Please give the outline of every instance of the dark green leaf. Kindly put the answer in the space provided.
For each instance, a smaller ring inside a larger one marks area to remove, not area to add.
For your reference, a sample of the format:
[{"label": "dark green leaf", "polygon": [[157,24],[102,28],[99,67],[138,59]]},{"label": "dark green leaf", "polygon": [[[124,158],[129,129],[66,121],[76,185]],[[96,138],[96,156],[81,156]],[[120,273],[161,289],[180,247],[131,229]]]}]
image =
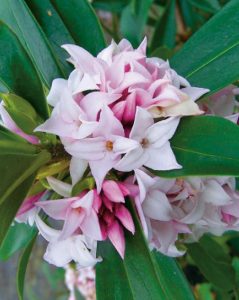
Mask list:
[{"label": "dark green leaf", "polygon": [[19,300],[23,300],[24,286],[24,284],[26,272],[27,267],[31,253],[36,239],[36,234],[35,236],[28,244],[23,253],[21,257],[18,265],[17,278],[17,286],[18,296]]},{"label": "dark green leaf", "polygon": [[58,57],[59,63],[64,70],[64,73],[68,74],[72,69],[72,65],[67,62],[66,60],[69,56],[65,50],[61,46],[64,44],[76,44],[72,37],[62,20],[49,0],[25,0],[25,1],[39,24],[44,32],[50,43],[52,48],[54,51],[56,56]]},{"label": "dark green leaf", "polygon": [[237,30],[239,26],[239,19],[235,11],[239,11],[239,4],[238,0],[232,0],[217,14],[211,19],[197,32],[192,36],[184,46],[171,60],[171,66],[181,75],[186,77],[192,85],[208,88],[210,89],[212,93],[222,88],[235,81],[239,78],[239,62],[238,58],[239,46],[239,31]]},{"label": "dark green leaf", "polygon": [[102,29],[93,9],[87,0],[80,0],[82,1],[74,0],[69,0],[65,1],[59,0],[51,0],[51,2],[58,13],[76,43],[95,55],[106,46],[105,42]]},{"label": "dark green leaf", "polygon": [[[0,217],[1,221],[0,232],[0,245],[1,245],[16,214],[21,204],[27,195],[30,188],[34,180],[36,175],[36,171],[43,165],[48,162],[50,158],[50,154],[44,150],[38,154],[28,154],[18,153],[13,150],[11,154],[5,153],[0,153],[0,173],[3,174],[0,186]],[[12,149],[8,149],[9,153]]]},{"label": "dark green leaf", "polygon": [[[96,268],[97,275],[96,278],[97,300],[126,299],[140,299],[179,300],[189,300],[194,299],[192,293],[178,267],[170,258],[159,255],[155,256],[155,254],[150,252],[137,217],[132,208],[131,210],[136,228],[136,232],[134,236],[126,231],[126,251],[124,260],[121,259],[111,244],[105,242],[100,244],[100,254],[103,258],[103,262],[99,263]],[[175,293],[175,290],[180,284],[180,292]],[[176,272],[178,282],[172,279]]]},{"label": "dark green leaf", "polygon": [[157,48],[152,52],[150,56],[153,57],[158,57],[165,60],[169,59],[174,55],[174,51],[173,50],[163,46],[158,48]]},{"label": "dark green leaf", "polygon": [[37,73],[29,57],[17,38],[13,33],[7,26],[0,22],[0,81],[4,84],[8,91],[16,94],[20,96],[29,101],[42,118],[48,118],[48,109],[45,98],[41,83]]},{"label": "dark green leaf", "polygon": [[123,10],[121,20],[120,26],[122,34],[126,38],[131,42],[134,47],[138,46],[141,41],[142,40],[145,28],[145,25],[147,21],[148,15],[149,10],[153,1],[151,0],[140,0],[136,2],[137,6],[134,11],[134,9],[132,9],[132,4],[130,4]]},{"label": "dark green leaf", "polygon": [[220,245],[208,236],[204,236],[198,243],[187,244],[187,248],[189,254],[204,276],[208,280],[220,290],[229,291],[233,290],[235,283],[235,272],[233,268],[232,268],[230,256],[226,254]]},{"label": "dark green leaf", "polygon": [[131,1],[129,0],[95,0],[92,4],[94,8],[108,11],[118,13],[120,13],[125,6]]},{"label": "dark green leaf", "polygon": [[164,177],[204,176],[224,175],[222,176],[239,176],[239,127],[230,121],[216,116],[200,116],[196,117],[187,117],[182,120],[174,136],[171,141],[171,145],[178,161],[183,167],[182,169],[167,171],[153,171],[156,175]]},{"label": "dark green leaf", "polygon": [[175,12],[176,4],[176,0],[170,0],[167,7],[166,8],[164,13],[160,19],[157,23],[155,29],[152,39],[151,46],[151,52],[160,46],[165,46],[169,48],[174,48],[176,39],[176,19]]},{"label": "dark green leaf", "polygon": [[36,232],[35,228],[23,223],[15,223],[14,226],[10,227],[8,232],[1,247],[0,248],[0,260],[6,260],[10,258],[13,254],[25,246],[32,239]]},{"label": "dark green leaf", "polygon": [[15,33],[18,37],[23,46],[24,46],[31,57],[34,64],[40,75],[42,79],[48,88],[50,87],[53,80],[58,77],[63,77],[64,75],[58,64],[57,60],[46,37],[44,33],[36,21],[26,3],[22,0],[1,0],[0,15],[0,19],[10,27]]},{"label": "dark green leaf", "polygon": [[35,178],[35,174],[34,174],[29,177],[20,185],[13,191],[7,200],[0,205],[0,216],[1,220],[0,235],[0,247],[3,242],[11,225],[18,210],[22,202],[25,198],[30,188],[33,183]]},{"label": "dark green leaf", "polygon": [[220,4],[218,0],[186,0],[194,6],[200,9],[210,13],[214,13],[218,12],[221,8]]}]

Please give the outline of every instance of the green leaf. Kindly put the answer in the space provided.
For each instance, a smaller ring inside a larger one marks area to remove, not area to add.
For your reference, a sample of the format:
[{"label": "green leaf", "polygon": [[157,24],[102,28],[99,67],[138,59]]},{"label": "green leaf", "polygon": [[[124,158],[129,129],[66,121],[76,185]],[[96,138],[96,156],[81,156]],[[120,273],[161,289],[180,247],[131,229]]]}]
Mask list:
[{"label": "green leaf", "polygon": [[130,0],[94,0],[92,4],[94,8],[108,11],[116,13],[120,13],[125,6],[129,4]]},{"label": "green leaf", "polygon": [[206,236],[202,237],[198,243],[187,244],[187,249],[189,254],[204,276],[208,280],[220,290],[229,291],[233,290],[235,283],[235,272],[231,264],[231,259],[229,255],[225,253],[221,246],[211,238],[205,235]]},{"label": "green leaf", "polygon": [[16,223],[12,226],[11,226],[7,234],[1,247],[0,248],[0,260],[5,260],[9,259],[12,255],[25,246],[33,237],[36,233],[36,229],[35,228],[23,223]]},{"label": "green leaf", "polygon": [[48,88],[50,87],[53,80],[58,77],[65,77],[52,50],[50,44],[42,30],[39,25],[36,21],[26,3],[22,0],[1,0],[0,19],[9,26],[18,37],[23,46],[25,47],[31,58],[43,81]]},{"label": "green leaf", "polygon": [[[189,300],[194,299],[192,293],[178,267],[172,258],[165,257],[160,255],[155,256],[155,254],[150,252],[136,214],[131,210],[133,215],[136,228],[135,236],[125,231],[126,241],[126,251],[124,260],[121,259],[116,251],[109,242],[101,242],[99,249],[99,254],[103,257],[103,262],[99,263],[96,268],[96,287],[98,300],[125,299],[137,299],[182,300]],[[178,286],[180,286],[181,291],[178,290]],[[176,280],[171,280],[175,276]],[[177,287],[177,293],[174,292]]]},{"label": "green leaf", "polygon": [[205,87],[210,89],[212,93],[221,89],[239,78],[239,62],[238,58],[239,46],[239,31],[237,30],[239,26],[239,19],[235,11],[239,11],[239,4],[238,0],[232,0],[218,13],[212,18],[198,31],[193,35],[183,47],[170,61],[173,68],[181,75],[187,78],[193,86]]},{"label": "green leaf", "polygon": [[7,111],[11,117],[20,129],[21,128],[25,133],[29,134],[32,134],[34,129],[36,128],[39,123],[40,119],[37,115],[35,110],[31,105],[31,104],[24,99],[16,95],[8,93],[6,94],[0,93],[0,97],[4,102],[5,106],[4,106]]},{"label": "green leaf", "polygon": [[24,286],[25,277],[26,273],[27,266],[29,261],[32,250],[37,236],[36,234],[35,237],[29,242],[22,255],[19,261],[17,273],[17,279],[16,284],[17,282],[17,288],[18,296],[19,300],[23,300]]},{"label": "green leaf", "polygon": [[80,0],[82,1],[74,0],[69,0],[65,1],[59,0],[51,0],[51,2],[58,13],[77,45],[81,46],[90,52],[95,55],[106,46],[104,38],[102,29],[99,22],[93,9],[87,0]]},{"label": "green leaf", "polygon": [[164,177],[206,176],[212,176],[216,175],[231,176],[239,176],[239,127],[230,121],[216,116],[196,116],[194,117],[187,117],[181,120],[178,128],[174,136],[171,140],[171,145],[178,163],[182,165],[182,169],[166,171],[151,171],[156,175]]},{"label": "green leaf", "polygon": [[73,68],[71,64],[66,61],[69,56],[67,52],[61,47],[64,44],[75,44],[75,42],[60,16],[58,14],[54,7],[49,0],[40,0],[42,1],[34,0],[25,0],[25,1],[39,24],[44,32],[50,43],[53,50],[59,61],[59,63],[65,74],[69,75]]},{"label": "green leaf", "polygon": [[197,8],[198,8],[205,11],[210,13],[214,13],[218,12],[221,8],[220,4],[218,0],[186,0],[190,3]]},{"label": "green leaf", "polygon": [[48,108],[46,102],[45,97],[40,80],[36,71],[28,55],[13,32],[4,24],[0,22],[0,80],[8,90],[8,92],[14,93],[29,101],[42,118],[48,118]]},{"label": "green leaf", "polygon": [[[50,159],[50,153],[44,150],[42,152],[34,154],[24,153],[19,153],[14,149],[10,147],[8,149],[4,149],[4,152],[1,151],[2,147],[0,147],[0,173],[5,175],[4,176],[1,181],[0,188],[0,204],[7,199],[16,188],[26,179],[43,165],[47,163]],[[13,144],[7,144],[13,147]]]},{"label": "green leaf", "polygon": [[1,221],[0,234],[0,246],[2,245],[10,227],[19,208],[21,204],[27,195],[28,192],[35,179],[35,174],[33,174],[30,176],[20,185],[12,192],[7,200],[0,205],[0,217]]},{"label": "green leaf", "polygon": [[148,13],[150,8],[153,1],[151,0],[138,0],[135,5],[136,5],[135,9],[132,9],[132,3],[131,3],[123,10],[121,18],[120,27],[123,36],[129,40],[132,44],[134,47],[138,46],[141,41],[143,37],[144,32],[146,23],[148,18]]},{"label": "green leaf", "polygon": [[198,300],[214,300],[213,294],[211,290],[212,290],[211,284],[205,283],[199,285],[196,287],[197,297],[198,295]]},{"label": "green leaf", "polygon": [[27,195],[30,188],[34,181],[36,174],[36,172],[40,167],[48,162],[50,158],[50,154],[45,150],[37,154],[29,154],[19,153],[15,152],[9,148],[7,153],[0,153],[0,173],[5,175],[2,178],[0,186],[0,217],[1,221],[0,232],[0,245],[1,245],[16,214],[21,204]]},{"label": "green leaf", "polygon": [[176,0],[170,0],[166,8],[164,13],[157,23],[155,29],[152,39],[150,50],[152,51],[156,49],[157,47],[161,46],[165,46],[169,48],[174,48],[176,39],[176,18],[175,14],[176,4]]}]

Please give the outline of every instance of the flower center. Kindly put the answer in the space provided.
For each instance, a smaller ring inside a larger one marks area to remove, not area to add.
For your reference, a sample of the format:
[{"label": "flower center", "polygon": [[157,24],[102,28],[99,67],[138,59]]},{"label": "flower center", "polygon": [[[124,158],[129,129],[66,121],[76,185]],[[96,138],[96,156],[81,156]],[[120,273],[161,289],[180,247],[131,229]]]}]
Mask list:
[{"label": "flower center", "polygon": [[106,142],[106,146],[105,144],[107,151],[112,151],[113,149],[113,142],[109,140],[107,141]]},{"label": "flower center", "polygon": [[149,144],[149,140],[147,138],[143,138],[141,141],[141,143],[140,143],[143,148],[147,148]]}]

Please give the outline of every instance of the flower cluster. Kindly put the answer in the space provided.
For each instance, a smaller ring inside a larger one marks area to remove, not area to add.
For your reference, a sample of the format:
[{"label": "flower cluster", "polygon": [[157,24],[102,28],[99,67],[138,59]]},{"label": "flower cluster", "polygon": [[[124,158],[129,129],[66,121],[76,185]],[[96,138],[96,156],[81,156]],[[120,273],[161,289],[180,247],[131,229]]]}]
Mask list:
[{"label": "flower cluster", "polygon": [[[35,132],[41,132],[53,134],[59,137],[58,143],[62,144],[69,160],[69,170],[58,178],[48,176],[43,189],[34,194],[30,194],[24,202],[17,215],[17,221],[29,221],[36,224],[40,233],[49,243],[44,257],[50,263],[64,267],[73,260],[81,267],[92,266],[102,259],[96,255],[97,242],[109,239],[123,259],[125,248],[124,229],[135,234],[135,225],[127,202],[131,202],[137,213],[150,246],[169,256],[178,256],[184,253],[180,247],[180,241],[194,241],[206,232],[221,235],[225,230],[239,230],[239,196],[235,189],[234,178],[203,178],[165,179],[152,175],[153,170],[169,170],[183,168],[178,163],[170,145],[170,139],[174,136],[182,116],[203,114],[203,110],[213,115],[220,105],[214,104],[223,95],[219,94],[199,104],[194,103],[209,90],[193,87],[170,67],[169,63],[158,58],[147,58],[146,53],[146,39],[135,50],[127,40],[122,40],[118,45],[114,42],[95,57],[77,45],[64,45],[63,47],[70,55],[69,62],[75,67],[68,79],[54,79],[47,100],[52,109],[50,118],[36,128]],[[32,143],[41,143],[36,137],[27,135],[18,128],[2,104],[0,113],[6,126]],[[235,103],[231,87],[229,96],[222,99]],[[48,217],[50,226],[46,224],[42,215]],[[237,116],[233,115],[229,118],[237,123]],[[77,193],[75,188],[78,184],[83,187]],[[83,186],[86,179],[92,184]],[[56,194],[51,198],[52,190]]]}]

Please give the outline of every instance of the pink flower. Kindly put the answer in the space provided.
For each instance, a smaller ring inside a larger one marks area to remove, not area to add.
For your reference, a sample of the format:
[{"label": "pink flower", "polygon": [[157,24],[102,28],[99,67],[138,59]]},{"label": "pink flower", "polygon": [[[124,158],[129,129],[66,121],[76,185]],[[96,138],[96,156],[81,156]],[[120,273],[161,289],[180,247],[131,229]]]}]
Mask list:
[{"label": "pink flower", "polygon": [[[133,123],[137,105],[150,110],[154,115],[163,117],[201,114],[202,112],[194,102],[209,90],[191,87],[189,83],[170,68],[169,63],[157,58],[146,58],[146,51],[147,41],[145,38],[139,48],[134,50],[131,44],[126,40],[122,40],[118,45],[113,41],[110,46],[100,52],[97,57],[93,57],[92,55],[82,48],[74,45],[64,45],[63,48],[67,50],[71,57],[69,61],[73,63],[76,69],[73,73],[80,74],[72,76],[74,81],[78,83],[73,86],[82,86],[82,74],[91,80],[95,86],[94,90],[118,95],[116,101],[112,103],[111,108],[118,119],[124,124]],[[92,89],[90,84],[88,90]],[[79,81],[74,79],[79,77]],[[86,90],[88,87],[84,85]]]},{"label": "pink flower", "polygon": [[58,267],[66,267],[72,260],[77,263],[79,267],[83,268],[84,267],[94,266],[98,262],[102,260],[101,258],[96,258],[96,241],[88,238],[80,234],[73,235],[65,239],[60,239],[61,231],[52,228],[44,223],[38,215],[36,218],[36,224],[38,229],[40,233],[49,243],[47,247],[46,253],[44,255],[44,259],[48,262]]},{"label": "pink flower", "polygon": [[92,137],[87,138],[76,141],[72,143],[65,147],[66,151],[74,157],[82,159],[88,161],[91,169],[92,174],[96,181],[98,193],[100,191],[102,183],[104,179],[107,172],[114,168],[117,163],[121,158],[121,153],[127,153],[136,147],[138,143],[135,141],[124,137],[124,130],[121,123],[115,118],[111,110],[105,105],[100,115],[99,124],[97,128],[93,133]]},{"label": "pink flower", "polygon": [[34,226],[33,225],[35,221],[35,218],[39,210],[35,205],[42,197],[45,193],[45,191],[41,192],[31,196],[29,196],[24,200],[19,209],[16,215],[15,220],[20,223],[29,223],[30,226]]},{"label": "pink flower", "polygon": [[36,136],[27,134],[20,129],[13,120],[10,116],[9,114],[4,107],[4,105],[2,101],[0,104],[0,116],[5,127],[23,138],[32,144],[38,144],[39,142],[38,138]]},{"label": "pink flower", "polygon": [[137,110],[134,124],[129,136],[129,138],[137,143],[137,147],[128,152],[115,167],[117,170],[124,171],[129,171],[137,169],[144,165],[155,170],[164,170],[177,169],[182,167],[176,162],[176,160],[172,150],[170,146],[169,140],[174,134],[176,130],[179,123],[179,118],[169,118],[165,120],[155,123],[150,113],[145,110],[141,108],[137,108]]},{"label": "pink flower", "polygon": [[104,240],[108,237],[122,258],[124,257],[125,247],[125,241],[124,237],[123,228],[125,228],[134,234],[135,229],[133,221],[130,213],[125,206],[125,196],[129,196],[131,193],[127,187],[127,185],[114,181],[110,180],[106,180],[103,182],[101,194],[100,192],[99,196],[95,190],[94,197],[94,206],[99,218],[102,235]]},{"label": "pink flower", "polygon": [[50,200],[36,203],[35,205],[43,209],[46,214],[55,220],[64,220],[64,225],[61,234],[59,235],[59,239],[65,239],[71,236],[80,230],[87,236],[95,240],[101,240],[102,238],[101,232],[97,215],[93,207],[94,194],[92,190],[87,193],[82,193],[78,196],[74,197],[57,200]]}]

